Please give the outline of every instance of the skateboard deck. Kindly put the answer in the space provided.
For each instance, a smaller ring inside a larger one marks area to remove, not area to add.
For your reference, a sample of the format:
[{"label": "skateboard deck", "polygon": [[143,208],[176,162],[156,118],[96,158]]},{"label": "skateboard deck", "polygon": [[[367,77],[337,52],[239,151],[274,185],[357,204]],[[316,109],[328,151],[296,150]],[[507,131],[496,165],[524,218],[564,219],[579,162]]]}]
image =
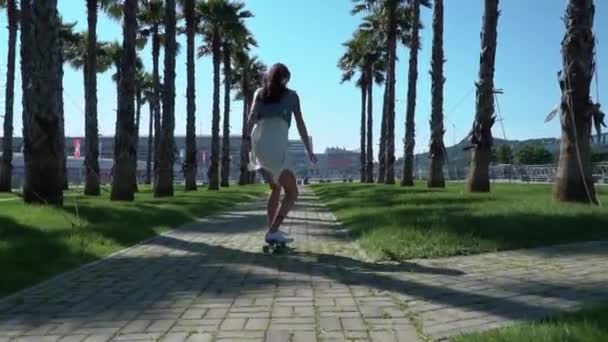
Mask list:
[{"label": "skateboard deck", "polygon": [[287,250],[288,249],[287,244],[286,242],[271,241],[267,241],[263,247],[263,252],[266,254],[274,254],[281,253]]}]

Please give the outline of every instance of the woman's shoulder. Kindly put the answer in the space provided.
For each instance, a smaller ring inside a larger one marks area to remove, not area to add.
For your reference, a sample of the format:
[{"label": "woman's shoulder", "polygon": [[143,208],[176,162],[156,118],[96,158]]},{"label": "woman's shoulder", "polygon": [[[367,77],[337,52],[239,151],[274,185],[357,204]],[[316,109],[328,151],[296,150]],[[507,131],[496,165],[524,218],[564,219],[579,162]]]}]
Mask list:
[{"label": "woman's shoulder", "polygon": [[298,94],[295,90],[287,88],[287,94],[291,100],[297,100],[299,98]]}]

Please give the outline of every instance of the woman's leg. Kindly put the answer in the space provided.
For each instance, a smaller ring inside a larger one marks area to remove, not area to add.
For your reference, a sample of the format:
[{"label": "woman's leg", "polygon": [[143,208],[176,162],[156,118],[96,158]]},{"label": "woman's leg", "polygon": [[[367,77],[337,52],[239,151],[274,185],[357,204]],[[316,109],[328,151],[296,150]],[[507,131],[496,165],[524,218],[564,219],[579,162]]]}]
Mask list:
[{"label": "woman's leg", "polygon": [[281,190],[281,186],[277,183],[275,183],[272,176],[267,172],[261,169],[260,172],[264,178],[267,183],[269,184],[271,191],[268,197],[267,206],[267,219],[269,230],[273,223],[275,219],[279,205]]},{"label": "woman's leg", "polygon": [[279,185],[283,188],[285,192],[285,196],[281,202],[280,207],[273,222],[271,226],[270,232],[276,232],[295,203],[298,197],[299,193],[296,179],[294,174],[290,170],[286,170],[282,172],[279,178]]}]

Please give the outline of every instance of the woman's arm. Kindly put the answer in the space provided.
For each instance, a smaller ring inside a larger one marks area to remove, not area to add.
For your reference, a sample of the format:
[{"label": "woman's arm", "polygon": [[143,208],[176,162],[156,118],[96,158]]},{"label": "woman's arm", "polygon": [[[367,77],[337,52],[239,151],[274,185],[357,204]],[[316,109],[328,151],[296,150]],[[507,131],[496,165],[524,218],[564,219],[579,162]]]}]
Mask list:
[{"label": "woman's arm", "polygon": [[299,96],[295,93],[295,98],[294,115],[296,122],[297,128],[301,139],[312,162],[314,163],[316,162],[316,158],[314,155],[310,142],[309,137],[305,123],[303,117],[300,104]]},{"label": "woman's arm", "polygon": [[244,138],[246,144],[243,144],[245,151],[249,152],[251,149],[251,135],[254,127],[258,119],[259,109],[259,94],[260,90],[259,89],[255,91],[252,102],[250,105],[250,110],[247,118],[247,122],[245,123],[246,127],[246,134]]}]

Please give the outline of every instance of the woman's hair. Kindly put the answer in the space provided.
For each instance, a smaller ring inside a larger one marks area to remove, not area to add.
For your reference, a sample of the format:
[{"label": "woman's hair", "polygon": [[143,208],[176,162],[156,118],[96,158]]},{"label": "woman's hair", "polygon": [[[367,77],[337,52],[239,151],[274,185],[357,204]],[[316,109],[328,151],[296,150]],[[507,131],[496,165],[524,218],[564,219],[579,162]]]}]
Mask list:
[{"label": "woman's hair", "polygon": [[276,103],[280,101],[287,88],[286,86],[290,78],[290,73],[287,67],[281,63],[277,63],[272,66],[264,76],[262,84],[263,88],[261,92],[261,98],[264,103]]}]

